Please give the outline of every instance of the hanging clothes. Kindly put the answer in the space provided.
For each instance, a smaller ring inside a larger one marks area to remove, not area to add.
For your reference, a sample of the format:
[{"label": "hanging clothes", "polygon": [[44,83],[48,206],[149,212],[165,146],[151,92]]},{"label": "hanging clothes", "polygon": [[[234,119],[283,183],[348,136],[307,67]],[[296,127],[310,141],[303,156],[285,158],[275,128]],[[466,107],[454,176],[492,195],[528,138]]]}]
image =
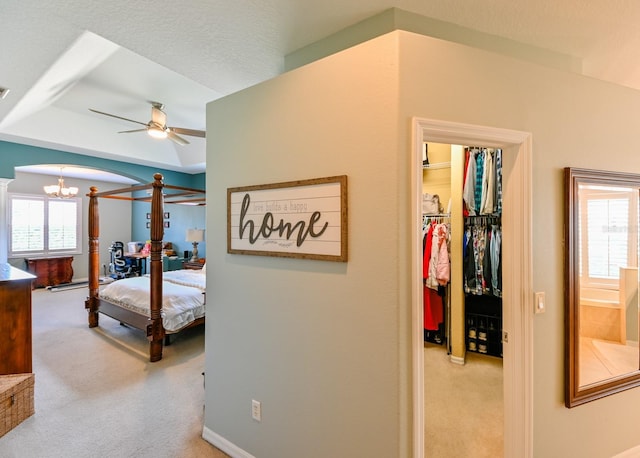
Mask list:
[{"label": "hanging clothes", "polygon": [[444,224],[437,224],[435,231],[438,241],[438,253],[435,272],[436,283],[440,286],[446,286],[450,280],[450,250],[449,246],[450,240],[450,233],[448,225]]},{"label": "hanging clothes", "polygon": [[427,280],[429,277],[429,271],[431,255],[433,238],[433,233],[435,226],[435,221],[431,221],[433,222],[428,223],[423,241],[423,280],[426,286]]},{"label": "hanging clothes", "polygon": [[483,151],[474,150],[476,151],[475,159],[476,157],[476,172],[474,190],[475,210],[475,214],[479,214],[482,200],[483,181],[484,171],[484,156]]},{"label": "hanging clothes", "polygon": [[439,295],[437,290],[424,286],[424,329],[430,331],[438,331],[440,326],[444,320],[444,315],[443,298]]},{"label": "hanging clothes", "polygon": [[495,211],[496,173],[494,158],[494,150],[485,150],[484,155],[484,162],[482,184],[482,192],[480,212],[481,215],[492,215]]},{"label": "hanging clothes", "polygon": [[501,231],[501,227],[497,225],[491,225],[491,236],[492,240],[490,252],[491,266],[491,291],[494,296],[501,297],[502,293],[501,250],[501,240],[502,236]]},{"label": "hanging clothes", "polygon": [[490,252],[491,254],[492,237],[492,233],[489,227],[483,226],[484,231],[485,235],[485,243],[483,261],[483,289],[482,287],[483,294],[487,294],[490,295],[492,290],[492,266]]},{"label": "hanging clothes", "polygon": [[495,186],[496,190],[496,214],[501,215],[502,211],[502,149],[495,149],[495,160],[496,178],[496,182]]},{"label": "hanging clothes", "polygon": [[[450,280],[450,225],[446,223],[439,223],[435,221],[431,224],[427,233],[428,241],[428,248],[425,248],[423,263],[423,277],[427,286],[433,289],[438,289],[438,286],[444,286],[448,284]],[[427,256],[427,249],[429,253]]]},{"label": "hanging clothes", "polygon": [[475,152],[468,148],[465,148],[465,164],[463,192],[463,210],[464,216],[472,216],[476,214],[475,209],[475,187],[476,167]]},{"label": "hanging clothes", "polygon": [[481,225],[474,225],[472,229],[474,233],[474,260],[476,280],[476,294],[482,294],[485,286],[483,265],[486,242],[486,228]]},{"label": "hanging clothes", "polygon": [[464,290],[466,294],[479,295],[486,294],[501,297],[501,227],[497,224],[487,225],[483,220],[467,222],[464,234],[463,257]]},{"label": "hanging clothes", "polygon": [[428,331],[439,331],[444,321],[444,291],[443,287],[449,283],[450,277],[450,224],[438,222],[437,218],[428,223],[423,222],[423,230],[427,229],[423,240],[423,270],[424,292],[424,329]]},{"label": "hanging clothes", "polygon": [[500,215],[502,210],[502,150],[490,148],[465,148],[465,162],[463,188],[463,216],[487,215]]},{"label": "hanging clothes", "polygon": [[442,299],[438,294],[437,290],[428,286],[428,282],[430,274],[430,267],[433,248],[433,235],[436,225],[435,221],[430,224],[424,239],[423,266],[423,279],[424,283],[423,292],[423,300],[424,330],[437,331],[440,325],[443,321],[443,304]]}]

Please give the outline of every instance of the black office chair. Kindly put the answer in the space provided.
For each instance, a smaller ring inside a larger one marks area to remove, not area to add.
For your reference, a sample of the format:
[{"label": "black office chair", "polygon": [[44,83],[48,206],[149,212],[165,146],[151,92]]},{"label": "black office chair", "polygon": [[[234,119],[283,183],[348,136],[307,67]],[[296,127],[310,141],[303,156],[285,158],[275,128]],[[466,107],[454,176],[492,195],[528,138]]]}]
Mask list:
[{"label": "black office chair", "polygon": [[110,277],[117,279],[127,278],[133,276],[140,276],[140,269],[135,259],[126,257],[124,255],[124,242],[114,241],[109,248],[111,258],[110,267]]}]

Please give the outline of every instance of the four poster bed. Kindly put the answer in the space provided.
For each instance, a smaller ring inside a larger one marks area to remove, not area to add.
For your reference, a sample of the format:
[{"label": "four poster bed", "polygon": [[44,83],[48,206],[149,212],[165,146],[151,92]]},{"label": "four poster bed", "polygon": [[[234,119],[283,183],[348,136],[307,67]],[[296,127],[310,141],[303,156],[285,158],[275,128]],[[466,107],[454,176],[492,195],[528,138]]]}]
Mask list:
[{"label": "four poster bed", "polygon": [[[162,253],[164,229],[164,203],[184,203],[205,205],[205,191],[201,190],[163,184],[163,175],[156,173],[152,183],[99,193],[96,187],[90,187],[89,200],[89,295],[85,303],[88,314],[89,327],[98,327],[100,312],[125,324],[145,332],[150,343],[149,358],[151,362],[162,360],[163,340],[169,335],[204,323],[205,277],[206,270],[201,271],[169,272],[163,273]],[[100,291],[99,286],[100,269],[99,250],[99,221],[98,198],[104,198],[151,202],[150,227],[150,237],[151,243],[149,276],[133,277],[115,281]],[[151,197],[133,197],[135,192],[152,189]]]}]

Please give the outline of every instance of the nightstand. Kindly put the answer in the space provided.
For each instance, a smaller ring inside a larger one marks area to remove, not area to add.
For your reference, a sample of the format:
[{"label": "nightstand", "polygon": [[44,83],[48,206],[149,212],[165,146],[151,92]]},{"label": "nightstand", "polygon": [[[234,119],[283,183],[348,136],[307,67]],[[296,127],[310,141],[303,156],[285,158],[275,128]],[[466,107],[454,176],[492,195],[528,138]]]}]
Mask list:
[{"label": "nightstand", "polygon": [[188,261],[184,261],[182,264],[183,269],[197,270],[201,270],[203,268],[205,261],[205,259],[199,259],[198,261],[194,262]]}]

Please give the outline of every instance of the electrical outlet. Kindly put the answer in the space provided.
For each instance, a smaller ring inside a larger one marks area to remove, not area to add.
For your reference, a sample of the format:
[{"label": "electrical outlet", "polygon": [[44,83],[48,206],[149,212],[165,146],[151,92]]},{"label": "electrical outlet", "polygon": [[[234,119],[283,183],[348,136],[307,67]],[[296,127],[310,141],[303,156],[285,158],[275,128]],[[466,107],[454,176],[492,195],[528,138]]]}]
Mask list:
[{"label": "electrical outlet", "polygon": [[252,418],[260,423],[261,419],[261,405],[260,401],[252,400]]}]

